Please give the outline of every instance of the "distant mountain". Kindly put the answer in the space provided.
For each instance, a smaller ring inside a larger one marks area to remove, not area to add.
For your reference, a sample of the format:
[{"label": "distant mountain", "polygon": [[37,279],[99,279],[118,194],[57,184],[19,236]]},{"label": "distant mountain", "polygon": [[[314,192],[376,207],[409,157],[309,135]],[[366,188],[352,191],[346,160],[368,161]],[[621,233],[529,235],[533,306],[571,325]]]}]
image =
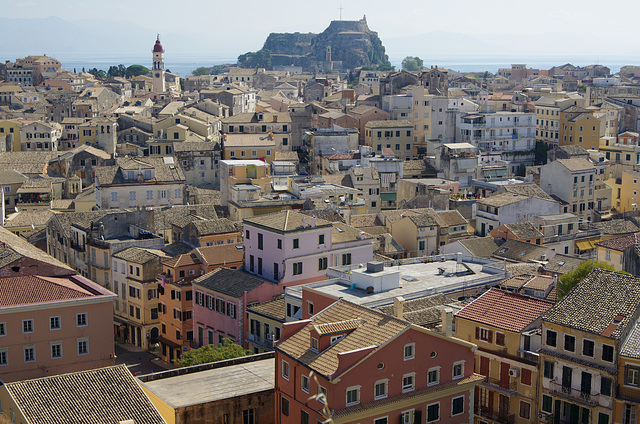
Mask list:
[{"label": "distant mountain", "polygon": [[522,58],[526,64],[527,58],[536,57],[558,58],[562,57],[589,56],[595,60],[616,55],[629,55],[629,61],[637,60],[638,42],[634,40],[615,39],[615,34],[593,33],[550,33],[528,34],[508,33],[480,34],[470,35],[461,33],[440,31],[433,31],[419,35],[388,38],[383,40],[389,55],[393,61],[409,56],[420,56],[426,63],[430,63],[430,58],[493,57],[501,57]]}]

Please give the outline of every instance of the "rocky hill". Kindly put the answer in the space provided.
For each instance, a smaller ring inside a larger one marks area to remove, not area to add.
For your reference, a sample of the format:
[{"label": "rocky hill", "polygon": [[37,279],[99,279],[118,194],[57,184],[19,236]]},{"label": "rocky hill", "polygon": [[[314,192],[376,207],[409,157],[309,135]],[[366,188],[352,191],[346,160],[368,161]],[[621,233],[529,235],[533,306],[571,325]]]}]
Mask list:
[{"label": "rocky hill", "polygon": [[269,35],[263,47],[272,53],[273,65],[292,65],[301,66],[306,69],[342,69],[346,70],[362,66],[375,66],[385,64],[388,60],[384,47],[376,32],[370,30],[365,17],[360,21],[332,21],[329,26],[320,34],[304,33],[273,33]]}]

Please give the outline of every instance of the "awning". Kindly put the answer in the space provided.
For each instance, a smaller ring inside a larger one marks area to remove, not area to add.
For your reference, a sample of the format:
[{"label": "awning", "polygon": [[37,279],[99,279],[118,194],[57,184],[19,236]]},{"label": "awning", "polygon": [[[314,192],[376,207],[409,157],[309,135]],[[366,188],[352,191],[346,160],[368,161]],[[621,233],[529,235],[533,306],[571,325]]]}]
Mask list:
[{"label": "awning", "polygon": [[175,342],[165,338],[161,336],[159,336],[158,335],[157,340],[163,344],[167,345],[174,348],[181,348],[183,347],[179,344]]},{"label": "awning", "polygon": [[391,192],[387,193],[381,193],[380,196],[381,201],[395,201],[397,197],[397,193],[395,192]]},{"label": "awning", "polygon": [[577,248],[581,251],[586,251],[591,250],[595,248],[595,243],[601,240],[601,236],[596,238],[589,239],[578,241],[576,241],[576,244]]}]

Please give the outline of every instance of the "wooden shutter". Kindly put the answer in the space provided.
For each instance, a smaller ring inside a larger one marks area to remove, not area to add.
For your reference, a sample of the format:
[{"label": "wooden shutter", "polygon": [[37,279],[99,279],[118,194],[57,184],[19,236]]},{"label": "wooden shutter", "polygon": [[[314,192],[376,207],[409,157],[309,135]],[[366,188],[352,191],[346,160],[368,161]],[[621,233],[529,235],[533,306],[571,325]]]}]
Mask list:
[{"label": "wooden shutter", "polygon": [[480,329],[479,327],[475,327],[475,338],[478,339],[480,338]]},{"label": "wooden shutter", "polygon": [[488,343],[493,343],[493,332],[494,331],[490,330],[488,332]]}]

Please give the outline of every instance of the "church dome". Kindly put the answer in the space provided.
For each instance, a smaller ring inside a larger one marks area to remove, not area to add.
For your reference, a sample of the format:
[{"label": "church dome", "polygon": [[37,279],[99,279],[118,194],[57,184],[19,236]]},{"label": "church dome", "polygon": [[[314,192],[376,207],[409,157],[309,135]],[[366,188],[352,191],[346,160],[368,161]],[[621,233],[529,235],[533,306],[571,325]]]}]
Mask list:
[{"label": "church dome", "polygon": [[157,38],[157,39],[154,46],[153,51],[155,53],[161,53],[163,52],[163,48],[160,42],[159,38]]}]

